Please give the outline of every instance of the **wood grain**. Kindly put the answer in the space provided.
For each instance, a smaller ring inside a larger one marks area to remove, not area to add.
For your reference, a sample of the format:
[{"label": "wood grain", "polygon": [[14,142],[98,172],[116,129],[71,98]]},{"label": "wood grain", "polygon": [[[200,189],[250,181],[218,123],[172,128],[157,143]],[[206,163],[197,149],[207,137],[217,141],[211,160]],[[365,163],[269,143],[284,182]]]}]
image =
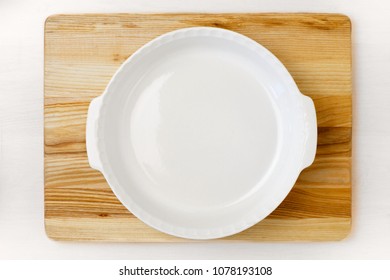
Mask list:
[{"label": "wood grain", "polygon": [[119,65],[141,46],[161,34],[179,28],[195,26],[212,26],[225,28],[239,32],[257,41],[269,49],[283,62],[294,78],[302,92],[313,98],[316,107],[318,120],[318,147],[315,163],[302,172],[292,191],[278,208],[267,218],[253,227],[239,234],[222,239],[222,241],[309,241],[340,240],[349,233],[351,221],[351,160],[352,116],[351,99],[352,95],[351,76],[351,24],[346,16],[334,14],[118,14],[89,14],[85,15],[56,15],[48,18],[45,25],[45,125],[45,222],[47,235],[53,239],[62,240],[140,242],[167,242],[186,241],[159,232],[145,225],[131,214],[117,199],[100,173],[90,168],[87,159],[85,143],[85,124],[88,106],[91,99],[101,94]]}]

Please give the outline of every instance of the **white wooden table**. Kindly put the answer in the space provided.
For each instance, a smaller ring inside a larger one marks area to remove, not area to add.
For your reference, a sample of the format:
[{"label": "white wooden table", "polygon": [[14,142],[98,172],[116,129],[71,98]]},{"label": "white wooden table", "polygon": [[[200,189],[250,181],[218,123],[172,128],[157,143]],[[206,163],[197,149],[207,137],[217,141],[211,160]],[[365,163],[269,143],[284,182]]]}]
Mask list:
[{"label": "white wooden table", "polygon": [[[160,1],[150,0],[117,1],[99,0],[82,2],[74,0],[61,1],[37,0],[0,0],[0,259],[190,259],[239,258],[262,259],[321,259],[390,258],[390,65],[390,2],[377,0],[366,1],[360,0],[294,0],[247,0],[243,1],[227,0],[164,0]],[[75,243],[55,242],[45,236],[43,220],[43,25],[47,16],[58,13],[115,12],[185,12],[326,12],[343,13],[351,17],[353,28],[354,76],[353,186],[353,228],[350,237],[341,242],[323,243],[254,243],[218,244],[211,243],[195,244],[143,244]]]}]

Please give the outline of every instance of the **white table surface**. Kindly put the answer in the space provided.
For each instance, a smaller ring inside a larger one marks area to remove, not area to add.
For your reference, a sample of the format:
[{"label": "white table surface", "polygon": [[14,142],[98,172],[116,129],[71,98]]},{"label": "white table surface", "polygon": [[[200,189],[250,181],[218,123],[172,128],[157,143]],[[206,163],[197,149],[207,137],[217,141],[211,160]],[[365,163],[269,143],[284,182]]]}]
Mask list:
[{"label": "white table surface", "polygon": [[[88,1],[72,0],[0,0],[0,259],[236,259],[367,259],[390,258],[390,43],[390,2],[377,0],[272,0],[131,0],[123,1],[101,0]],[[353,228],[349,237],[342,242],[302,243],[245,243],[223,244],[208,243],[192,244],[151,244],[77,243],[52,241],[45,235],[43,213],[43,29],[45,17],[57,13],[88,13],[92,12],[298,12],[320,12],[343,13],[351,17],[353,28],[353,64],[354,76],[353,117],[354,121],[353,138]]]}]

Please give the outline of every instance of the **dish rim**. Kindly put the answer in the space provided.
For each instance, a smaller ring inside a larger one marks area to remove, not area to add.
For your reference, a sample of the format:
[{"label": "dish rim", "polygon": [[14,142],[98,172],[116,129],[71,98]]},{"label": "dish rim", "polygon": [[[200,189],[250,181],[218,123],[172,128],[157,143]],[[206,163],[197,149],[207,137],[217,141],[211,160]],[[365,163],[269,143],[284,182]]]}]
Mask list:
[{"label": "dish rim", "polygon": [[[157,219],[144,211],[130,196],[121,191],[121,189],[116,187],[119,183],[113,174],[110,164],[105,159],[106,152],[101,127],[97,124],[97,118],[104,118],[105,112],[109,103],[107,101],[107,92],[116,87],[121,80],[117,78],[127,65],[131,63],[136,59],[140,59],[154,49],[159,47],[164,44],[189,36],[208,36],[224,38],[241,44],[257,52],[261,52],[272,63],[280,70],[281,74],[279,78],[289,87],[294,94],[298,94],[303,97],[302,112],[304,112],[304,102],[309,102],[314,109],[312,100],[308,97],[301,94],[295,82],[289,72],[277,57],[259,43],[239,33],[224,29],[212,27],[191,27],[176,30],[163,34],[152,40],[140,48],[125,61],[122,64],[111,79],[102,95],[94,99],[89,107],[87,125],[87,147],[88,159],[92,168],[99,170],[104,176],[116,196],[129,211],[145,223],[152,227],[165,233],[184,238],[197,239],[208,239],[219,238],[235,234],[247,229],[265,218],[275,209],[276,209],[288,194],[292,188],[299,175],[300,171],[312,163],[314,156],[305,162],[305,148],[304,146],[301,161],[303,165],[298,168],[299,172],[295,172],[289,179],[289,188],[285,188],[284,192],[274,193],[272,198],[261,213],[252,213],[247,215],[245,220],[235,225],[230,224],[218,230],[211,231],[201,230],[187,230],[180,227],[176,227]],[[311,111],[304,119],[314,117]],[[97,149],[89,148],[94,145]],[[90,117],[93,115],[97,116],[94,118]],[[313,130],[312,123],[310,130]],[[318,141],[315,137],[315,143]]]}]

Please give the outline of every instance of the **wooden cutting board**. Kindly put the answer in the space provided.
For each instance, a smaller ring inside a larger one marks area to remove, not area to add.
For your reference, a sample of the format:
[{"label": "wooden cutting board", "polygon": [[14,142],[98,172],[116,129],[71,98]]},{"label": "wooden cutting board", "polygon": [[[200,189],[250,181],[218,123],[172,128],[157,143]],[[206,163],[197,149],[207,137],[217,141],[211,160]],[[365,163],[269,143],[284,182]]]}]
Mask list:
[{"label": "wooden cutting board", "polygon": [[224,28],[239,32],[259,42],[275,54],[289,70],[302,92],[313,99],[316,107],[318,120],[318,149],[314,164],[302,172],[294,188],[282,204],[266,219],[246,231],[222,240],[277,241],[307,241],[340,240],[348,235],[351,225],[351,154],[352,120],[351,97],[352,93],[351,78],[351,23],[346,16],[334,14],[88,14],[78,15],[55,15],[48,18],[45,25],[44,135],[45,147],[45,224],[48,237],[59,240],[153,242],[187,241],[161,233],[147,226],[131,214],[116,198],[101,173],[90,168],[88,164],[85,143],[85,126],[88,107],[90,100],[101,94],[117,68],[137,49],[158,35],[180,28],[195,26],[211,26]]}]

